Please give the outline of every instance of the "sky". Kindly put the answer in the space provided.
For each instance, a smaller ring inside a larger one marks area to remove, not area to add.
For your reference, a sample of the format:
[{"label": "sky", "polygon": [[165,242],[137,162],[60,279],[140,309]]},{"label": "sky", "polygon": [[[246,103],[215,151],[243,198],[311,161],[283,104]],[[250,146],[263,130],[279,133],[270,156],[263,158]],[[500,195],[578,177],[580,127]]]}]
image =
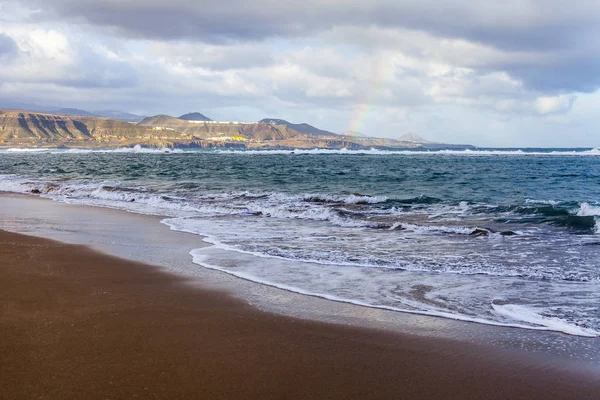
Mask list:
[{"label": "sky", "polygon": [[255,121],[264,118],[281,118],[295,123],[304,122],[338,133],[354,130],[370,136],[397,138],[410,131],[433,141],[495,147],[600,147],[600,130],[597,121],[600,109],[600,2],[596,0],[505,0],[501,2],[482,0],[309,0],[297,1],[275,0],[168,0],[0,0],[0,105],[14,102],[95,110],[113,109],[144,115],[167,114],[175,116],[196,110],[216,120]]}]

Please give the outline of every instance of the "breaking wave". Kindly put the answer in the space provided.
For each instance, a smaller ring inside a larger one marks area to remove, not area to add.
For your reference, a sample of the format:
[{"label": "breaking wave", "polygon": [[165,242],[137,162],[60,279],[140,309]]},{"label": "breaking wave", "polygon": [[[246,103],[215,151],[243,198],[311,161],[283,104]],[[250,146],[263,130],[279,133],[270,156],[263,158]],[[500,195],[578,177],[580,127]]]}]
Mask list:
[{"label": "breaking wave", "polygon": [[63,154],[110,153],[135,153],[158,154],[185,153],[195,153],[199,152],[215,154],[270,155],[395,155],[432,155],[477,156],[600,156],[600,149],[596,148],[590,149],[572,149],[564,150],[542,149],[466,149],[462,150],[448,149],[418,149],[396,150],[384,150],[375,148],[351,150],[346,148],[338,149],[304,149],[282,150],[235,150],[231,149],[189,150],[166,148],[150,148],[137,145],[133,147],[124,147],[113,149],[81,149],[73,148],[69,149],[47,148],[12,148],[0,151],[10,153],[36,153]]},{"label": "breaking wave", "polygon": [[453,155],[476,156],[579,156],[600,156],[600,149],[596,148],[590,149],[555,150],[549,149],[545,150],[537,149],[518,149],[514,150],[494,149],[475,149],[453,150],[449,149],[431,150],[425,149],[403,150],[383,150],[374,148],[353,150],[345,149],[305,149],[283,150],[215,150],[214,153],[231,154],[245,154],[249,155],[258,154],[304,155],[410,155]]}]

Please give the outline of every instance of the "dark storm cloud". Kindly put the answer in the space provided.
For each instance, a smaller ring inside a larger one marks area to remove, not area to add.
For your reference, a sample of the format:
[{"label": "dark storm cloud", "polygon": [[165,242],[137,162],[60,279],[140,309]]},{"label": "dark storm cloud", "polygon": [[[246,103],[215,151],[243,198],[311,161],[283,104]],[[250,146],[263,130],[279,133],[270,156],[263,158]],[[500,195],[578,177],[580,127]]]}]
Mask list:
[{"label": "dark storm cloud", "polygon": [[556,93],[570,91],[592,91],[600,86],[600,79],[595,72],[600,62],[600,2],[593,0],[578,0],[567,2],[560,0],[506,0],[502,2],[467,0],[350,1],[334,0],[327,1],[307,0],[303,1],[267,0],[248,1],[244,0],[160,0],[33,0],[42,10],[36,18],[70,20],[106,29],[115,34],[135,38],[161,40],[183,40],[210,43],[258,41],[273,38],[311,37],[339,26],[394,28],[417,30],[442,38],[462,39],[510,52],[555,53],[559,55],[574,48],[586,48],[586,55],[573,57],[566,54],[559,60],[543,64],[515,65],[501,61],[486,67],[493,70],[502,70],[522,81],[527,88],[547,93]]},{"label": "dark storm cloud", "polygon": [[273,37],[309,35],[346,25],[413,28],[446,37],[458,37],[507,49],[527,49],[556,48],[573,45],[582,33],[598,32],[600,5],[596,1],[583,0],[568,2],[553,0],[522,1],[512,0],[501,2],[466,0],[353,1],[341,0],[326,1],[308,0],[303,1],[269,0],[248,1],[244,0],[173,0],[169,1],[145,0],[99,1],[93,0],[33,0],[45,9],[40,15],[43,19],[54,16],[80,19],[94,25],[117,28],[130,35],[144,38],[167,39],[193,38],[207,41],[220,39],[257,40]]},{"label": "dark storm cloud", "polygon": [[546,93],[583,92],[592,93],[600,86],[600,57],[596,54],[592,54],[588,57],[558,60],[542,66],[538,65],[511,65],[504,68],[511,76],[519,78],[524,83],[527,88]]}]

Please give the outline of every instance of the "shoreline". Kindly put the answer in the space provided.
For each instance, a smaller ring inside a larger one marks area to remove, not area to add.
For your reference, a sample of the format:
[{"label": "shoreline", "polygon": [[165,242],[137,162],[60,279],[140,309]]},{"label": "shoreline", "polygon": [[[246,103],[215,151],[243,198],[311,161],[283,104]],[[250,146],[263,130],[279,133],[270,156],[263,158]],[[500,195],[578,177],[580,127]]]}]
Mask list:
[{"label": "shoreline", "polygon": [[0,382],[8,398],[130,398],[136,395],[147,398],[188,398],[202,395],[208,398],[379,398],[463,398],[593,399],[600,390],[600,382],[592,377],[508,357],[502,357],[482,347],[445,339],[431,338],[305,320],[263,312],[224,293],[188,285],[187,280],[142,264],[105,255],[84,247],[0,231],[2,316],[0,348],[3,360]]},{"label": "shoreline", "polygon": [[106,208],[63,203],[33,196],[0,192],[0,229],[75,244],[83,244],[105,254],[157,267],[162,271],[182,277],[188,285],[210,290],[218,289],[262,311],[305,320],[345,325],[360,328],[370,328],[397,333],[452,340],[486,347],[489,351],[499,351],[506,357],[518,358],[536,363],[585,373],[600,374],[600,351],[598,340],[563,334],[551,331],[540,331],[462,321],[440,317],[386,310],[307,295],[239,278],[227,273],[206,268],[194,263],[189,254],[189,250],[211,246],[198,235],[170,230],[166,224],[159,223],[161,217]]}]

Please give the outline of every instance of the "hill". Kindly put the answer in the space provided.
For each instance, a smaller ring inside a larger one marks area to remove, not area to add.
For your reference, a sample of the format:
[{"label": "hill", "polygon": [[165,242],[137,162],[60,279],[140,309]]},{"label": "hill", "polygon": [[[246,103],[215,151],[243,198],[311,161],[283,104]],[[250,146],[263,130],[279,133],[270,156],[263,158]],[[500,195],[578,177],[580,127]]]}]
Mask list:
[{"label": "hill", "polygon": [[[356,149],[370,149],[441,148],[451,145],[435,144],[427,144],[389,139],[354,136],[329,136],[303,133],[291,128],[285,124],[276,124],[277,120],[267,120],[270,122],[243,123],[239,122],[189,121],[165,115],[161,115],[145,118],[137,124],[115,119],[86,116],[62,115],[18,110],[14,111],[0,110],[0,147],[15,147],[28,148],[35,147],[110,148],[139,145],[158,148],[171,147],[211,148],[218,147],[273,149],[318,148],[337,149],[341,148]],[[304,124],[295,124],[300,127]]]},{"label": "hill", "polygon": [[179,117],[179,119],[191,121],[211,121],[213,120],[209,118],[202,114],[198,112],[191,112],[193,113],[188,113],[183,115]]},{"label": "hill", "polygon": [[196,123],[186,120],[165,115],[157,115],[159,116],[149,117],[144,119],[137,125],[162,129],[172,129],[182,133],[202,139],[211,139],[241,137],[245,139],[260,140],[281,140],[295,138],[302,134],[283,125],[273,125],[262,122],[249,124],[245,123],[228,122],[218,123],[210,121],[205,121],[205,123]]},{"label": "hill", "polygon": [[319,129],[311,125],[306,123],[294,124],[282,119],[266,118],[258,121],[262,123],[266,123],[272,125],[282,125],[304,134],[318,136],[326,136],[333,137],[340,136],[335,133]]},{"label": "hill", "polygon": [[359,132],[353,131],[347,131],[343,133],[342,136],[356,138],[367,138],[368,136]]},{"label": "hill", "polygon": [[426,144],[429,143],[434,143],[414,133],[407,133],[400,137],[398,140],[410,142]]}]

